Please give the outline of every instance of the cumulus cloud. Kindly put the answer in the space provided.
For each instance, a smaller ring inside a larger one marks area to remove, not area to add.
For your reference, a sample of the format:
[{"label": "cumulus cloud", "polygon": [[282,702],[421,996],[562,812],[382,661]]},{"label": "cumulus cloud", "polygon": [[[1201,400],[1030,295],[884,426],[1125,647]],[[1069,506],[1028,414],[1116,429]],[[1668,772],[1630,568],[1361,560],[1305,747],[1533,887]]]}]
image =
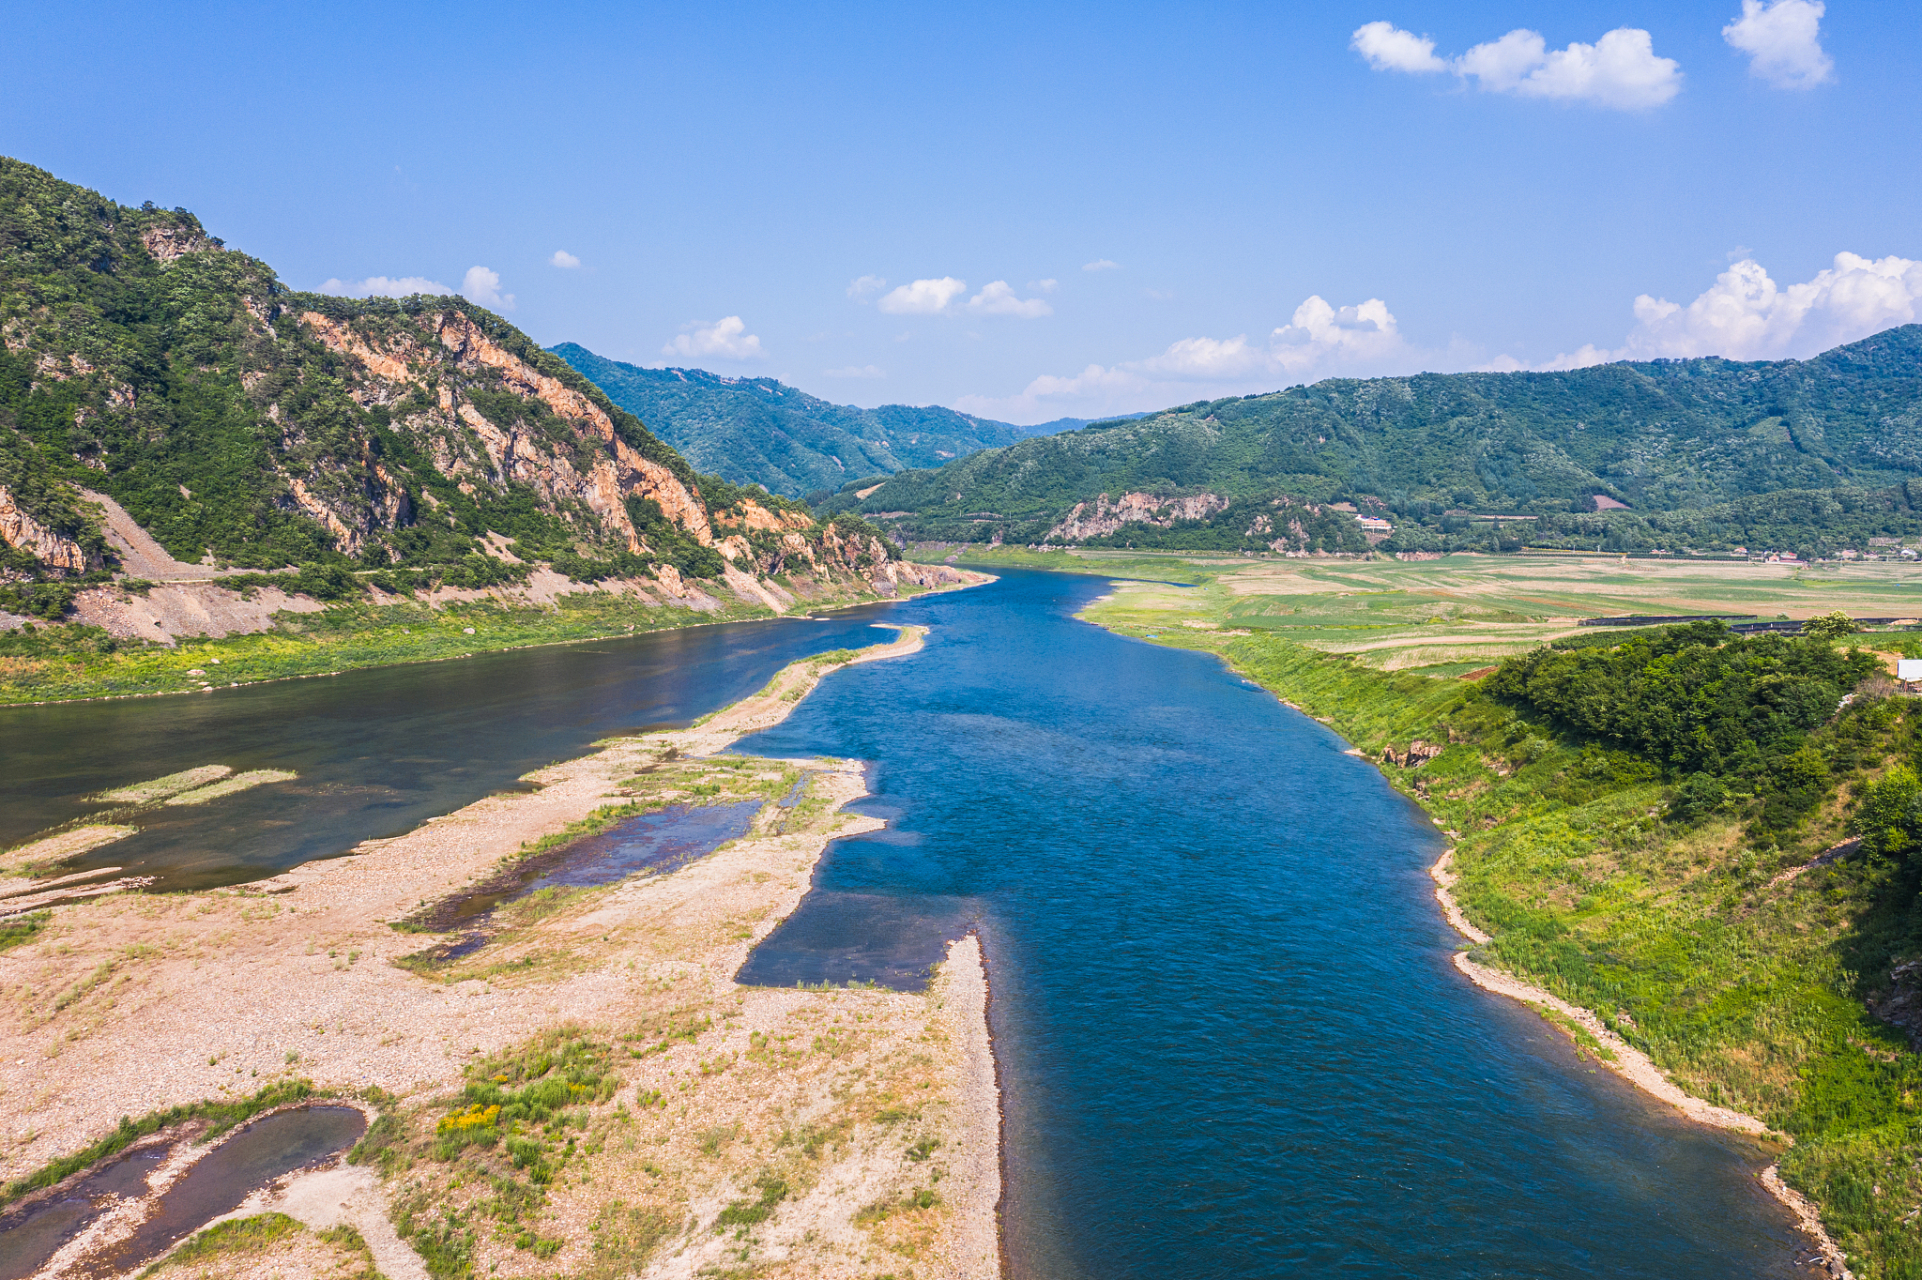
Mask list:
[{"label": "cumulus cloud", "polygon": [[564,250],[556,250],[549,260],[552,266],[564,269],[577,269],[581,264],[580,258]]},{"label": "cumulus cloud", "polygon": [[939,314],[945,312],[955,299],[966,292],[966,281],[950,277],[917,280],[896,288],[882,297],[877,304],[881,311],[893,314]]},{"label": "cumulus cloud", "polygon": [[[1780,287],[1756,260],[1743,258],[1717,277],[1714,285],[1686,305],[1643,294],[1632,305],[1637,323],[1621,347],[1612,349],[1589,345],[1538,366],[1547,369],[1577,368],[1611,361],[1722,356],[1739,360],[1800,359],[1922,317],[1922,262],[1891,256],[1874,261],[1845,251],[1807,282]],[[1520,367],[1505,360],[1498,367]]]},{"label": "cumulus cloud", "polygon": [[840,368],[823,370],[824,376],[836,378],[869,379],[880,379],[886,376],[883,370],[873,364],[863,366],[848,366]]},{"label": "cumulus cloud", "polygon": [[501,278],[498,273],[484,266],[478,265],[468,268],[458,293],[476,303],[498,310],[512,310],[516,304],[514,295],[500,293]]},{"label": "cumulus cloud", "polygon": [[743,361],[765,359],[766,353],[758,336],[746,333],[745,323],[740,316],[729,316],[715,322],[692,322],[685,331],[663,348],[663,354],[670,357],[697,358],[718,358]]},{"label": "cumulus cloud", "polygon": [[1365,24],[1353,33],[1350,47],[1362,55],[1372,69],[1383,71],[1393,70],[1408,73],[1441,72],[1449,69],[1449,63],[1435,54],[1435,40],[1400,29],[1385,21],[1376,21]]},{"label": "cumulus cloud", "polygon": [[1520,28],[1493,42],[1475,46],[1459,59],[1456,68],[1459,75],[1475,78],[1482,89],[1528,97],[1587,102],[1625,110],[1649,108],[1669,101],[1680,91],[1680,67],[1676,60],[1655,56],[1649,31],[1633,28],[1619,28],[1604,34],[1594,45],[1573,42],[1563,50],[1549,51],[1540,33]]},{"label": "cumulus cloud", "polygon": [[1384,301],[1377,299],[1339,308],[1313,295],[1296,308],[1288,324],[1275,328],[1265,339],[1193,337],[1174,342],[1158,355],[1112,366],[1088,365],[1078,374],[1040,376],[1012,397],[966,396],[953,406],[962,411],[1018,422],[1037,422],[1060,416],[1085,416],[1122,412],[1262,389],[1338,373],[1378,371],[1412,355]]},{"label": "cumulus cloud", "polygon": [[1051,278],[1047,278],[1028,282],[1028,289],[1043,293],[1054,293],[1058,287],[1058,280]]},{"label": "cumulus cloud", "polygon": [[864,302],[868,296],[885,289],[887,282],[885,278],[875,275],[862,275],[848,284],[846,292],[848,297]]},{"label": "cumulus cloud", "polygon": [[1086,272],[1095,272],[1119,269],[1121,264],[1108,259],[1102,258],[1084,264],[1082,270]]},{"label": "cumulus cloud", "polygon": [[1043,298],[1020,299],[1008,282],[1003,280],[990,283],[968,301],[969,311],[992,315],[1008,315],[1026,319],[1040,318],[1052,314],[1052,308]]},{"label": "cumulus cloud", "polygon": [[[1520,27],[1496,40],[1479,44],[1451,61],[1435,55],[1433,40],[1375,21],[1356,30],[1350,42],[1374,70],[1422,74],[1450,70],[1465,81],[1472,79],[1482,90],[1519,96],[1588,103],[1623,110],[1645,109],[1668,102],[1681,90],[1680,63],[1654,54],[1650,32],[1637,28],[1617,28],[1602,35],[1594,44],[1572,42],[1565,48],[1551,51],[1541,33]],[[1804,0],[1777,0],[1781,3],[1808,3]]]},{"label": "cumulus cloud", "polygon": [[418,294],[451,295],[456,291],[433,280],[421,277],[390,278],[383,276],[374,276],[358,281],[345,281],[332,277],[320,286],[319,292],[330,295],[363,298],[376,296],[399,298]]},{"label": "cumulus cloud", "polygon": [[1832,80],[1833,62],[1821,46],[1819,26],[1826,9],[1823,0],[1742,0],[1742,15],[1723,28],[1722,34],[1727,43],[1750,57],[1750,72],[1777,88],[1808,89]]}]

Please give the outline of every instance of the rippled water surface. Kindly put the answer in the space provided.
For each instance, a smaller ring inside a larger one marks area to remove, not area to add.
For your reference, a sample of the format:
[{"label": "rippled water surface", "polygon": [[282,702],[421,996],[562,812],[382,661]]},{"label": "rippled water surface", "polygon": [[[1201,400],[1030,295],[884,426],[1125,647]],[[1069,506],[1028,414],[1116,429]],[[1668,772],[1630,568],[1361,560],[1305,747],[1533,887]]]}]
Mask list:
[{"label": "rippled water surface", "polygon": [[744,977],[769,982],[869,977],[898,983],[938,953],[938,938],[978,924],[991,962],[994,1030],[1007,1107],[1007,1245],[1017,1278],[1308,1276],[1728,1278],[1795,1277],[1801,1240],[1753,1179],[1761,1164],[1752,1149],[1650,1107],[1609,1074],[1595,1074],[1530,1012],[1469,987],[1448,962],[1457,940],[1438,914],[1423,868],[1440,852],[1433,829],[1336,737],[1208,659],[1117,638],[1070,617],[1102,583],[1013,572],[992,587],[898,606],[889,619],[935,626],[924,653],[835,675],[782,726],[742,742],[740,750],[777,755],[832,754],[874,761],[872,811],[892,819],[890,830],[833,844],[808,899],[752,958]]}]

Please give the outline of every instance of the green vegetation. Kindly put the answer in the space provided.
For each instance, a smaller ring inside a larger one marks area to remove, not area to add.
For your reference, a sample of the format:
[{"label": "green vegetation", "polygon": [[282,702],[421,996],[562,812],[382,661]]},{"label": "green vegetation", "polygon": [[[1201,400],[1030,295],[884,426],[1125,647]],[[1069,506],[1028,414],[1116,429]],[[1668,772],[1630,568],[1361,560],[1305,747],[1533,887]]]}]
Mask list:
[{"label": "green vegetation", "polygon": [[[457,1205],[430,1181],[414,1179],[391,1213],[398,1233],[417,1251],[436,1280],[460,1280],[473,1274],[474,1251],[483,1223],[492,1236],[545,1259],[560,1251],[566,1241],[541,1234],[537,1224],[551,1188],[563,1174],[601,1152],[610,1135],[632,1123],[626,1108],[595,1114],[619,1089],[612,1046],[570,1025],[551,1029],[521,1046],[471,1063],[461,1092],[429,1105],[419,1116],[429,1123],[418,1138],[408,1139],[409,1124],[398,1121],[377,1135],[373,1128],[350,1158],[378,1162],[385,1177],[398,1177],[423,1160],[444,1175],[448,1189],[476,1188]],[[608,1280],[631,1273],[679,1223],[656,1209],[635,1209],[615,1200],[602,1206],[592,1227],[594,1259],[584,1274]]]},{"label": "green vegetation", "polygon": [[756,1199],[732,1202],[721,1210],[714,1224],[717,1230],[732,1226],[752,1226],[766,1221],[780,1202],[787,1197],[789,1189],[786,1181],[764,1172],[755,1182],[760,1194]]},{"label": "green vegetation", "polygon": [[574,1105],[591,1105],[609,1100],[618,1087],[619,1079],[608,1068],[612,1050],[570,1029],[558,1029],[543,1036],[518,1053],[490,1059],[468,1070],[469,1079],[453,1109],[438,1121],[433,1158],[446,1163],[471,1144],[489,1148],[502,1140],[513,1169],[527,1171],[530,1182],[542,1186],[552,1181],[555,1171],[547,1158],[553,1146],[534,1134],[551,1136],[564,1130],[569,1122],[565,1109]]},{"label": "green vegetation", "polygon": [[11,917],[0,923],[0,952],[32,940],[46,925],[51,918],[51,911],[41,910]]},{"label": "green vegetation", "polygon": [[794,497],[839,489],[851,479],[862,487],[910,467],[938,467],[948,459],[1082,423],[1073,419],[1026,429],[941,408],[888,405],[873,410],[824,402],[770,378],[731,378],[692,369],[651,369],[606,359],[570,342],[550,349],[603,390],[617,404],[653,425],[655,431],[697,466],[739,484],[758,484],[771,493]]},{"label": "green vegetation", "polygon": [[1871,655],[1852,648],[1843,654],[1821,639],[1769,635],[1730,640],[1723,623],[1707,622],[1664,629],[1607,649],[1598,646],[1559,652],[1547,648],[1507,659],[1481,686],[1486,694],[1528,708],[1567,732],[1611,748],[1626,749],[1672,777],[1686,776],[1671,807],[1680,816],[1705,816],[1721,806],[1732,785],[1763,800],[1761,819],[1768,830],[1784,830],[1813,809],[1827,793],[1831,773],[1829,757],[1809,741],[1809,735],[1832,718],[1842,697],[1882,666]]},{"label": "green vegetation", "polygon": [[[1328,381],[1276,393],[1198,403],[974,453],[935,470],[903,471],[862,498],[852,485],[820,504],[822,511],[904,512],[895,527],[912,539],[1040,543],[1076,504],[1140,492],[1162,499],[1205,494],[1215,497],[1205,518],[1131,524],[1093,543],[1182,550],[1254,551],[1283,536],[1298,549],[1351,550],[1356,528],[1331,522],[1328,504],[1344,501],[1395,523],[1387,551],[1511,551],[1529,545],[1616,551],[1865,548],[1870,538],[1922,539],[1922,326],[1907,325],[1806,360],[1746,364],[1718,359],[1617,364],[1557,373],[1487,373]],[[1596,513],[1597,495],[1632,509]],[[1529,517],[1512,523],[1489,520],[1492,513]]]},{"label": "green vegetation", "polygon": [[1591,1010],[1697,1096],[1756,1115],[1794,1142],[1780,1156],[1784,1177],[1811,1197],[1864,1280],[1922,1276],[1922,1247],[1909,1223],[1922,1200],[1922,1066],[1904,1030],[1921,1035],[1901,966],[1922,954],[1922,707],[1894,695],[1878,661],[1852,647],[1881,637],[1728,636],[1718,623],[1659,628],[1511,655],[1481,682],[1376,668],[1299,643],[1285,631],[1235,628],[1236,611],[1298,596],[1250,594],[1256,578],[1241,576],[1237,591],[1136,588],[1089,610],[1089,618],[1124,633],[1220,654],[1239,671],[1337,729],[1373,760],[1429,743],[1409,764],[1382,763],[1383,773],[1455,837],[1456,899],[1493,940],[1477,956]]},{"label": "green vegetation", "polygon": [[305,1228],[296,1220],[282,1213],[268,1213],[218,1223],[196,1234],[161,1262],[142,1272],[143,1279],[169,1267],[210,1263],[230,1255],[259,1252],[281,1241],[305,1233]]}]

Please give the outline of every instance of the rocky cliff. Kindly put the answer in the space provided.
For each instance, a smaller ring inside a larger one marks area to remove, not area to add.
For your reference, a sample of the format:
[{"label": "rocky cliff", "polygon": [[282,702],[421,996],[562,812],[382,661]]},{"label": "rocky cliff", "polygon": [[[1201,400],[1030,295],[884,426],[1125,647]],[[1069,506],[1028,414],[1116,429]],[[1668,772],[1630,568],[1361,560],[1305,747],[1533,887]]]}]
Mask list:
[{"label": "rocky cliff", "polygon": [[892,548],[859,518],[821,526],[801,505],[704,476],[560,359],[493,314],[454,296],[352,301],[289,290],[265,263],[227,248],[186,211],[124,206],[16,161],[0,159],[0,608],[59,618],[84,588],[104,585],[121,561],[85,491],[105,495],[177,565],[290,572],[335,593],[524,589],[536,579],[604,588],[624,583],[676,600],[728,595],[774,605],[795,593],[890,591],[904,570],[891,567]]}]

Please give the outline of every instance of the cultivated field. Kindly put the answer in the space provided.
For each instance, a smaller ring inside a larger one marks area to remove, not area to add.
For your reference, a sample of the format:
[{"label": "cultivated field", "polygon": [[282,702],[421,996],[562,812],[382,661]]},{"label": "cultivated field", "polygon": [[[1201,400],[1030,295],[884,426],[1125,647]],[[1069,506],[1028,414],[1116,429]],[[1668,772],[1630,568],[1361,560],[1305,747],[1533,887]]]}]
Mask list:
[{"label": "cultivated field", "polygon": [[1150,622],[1155,616],[1242,631],[1266,631],[1321,651],[1351,653],[1367,667],[1445,676],[1466,673],[1575,630],[1581,618],[1625,614],[1713,614],[1799,619],[1836,610],[1858,617],[1922,617],[1922,566],[1901,563],[1795,566],[1755,563],[1671,561],[1571,554],[1457,555],[1425,561],[1236,559],[1087,552],[1025,557],[1018,563],[1134,578],[1114,601]]}]

